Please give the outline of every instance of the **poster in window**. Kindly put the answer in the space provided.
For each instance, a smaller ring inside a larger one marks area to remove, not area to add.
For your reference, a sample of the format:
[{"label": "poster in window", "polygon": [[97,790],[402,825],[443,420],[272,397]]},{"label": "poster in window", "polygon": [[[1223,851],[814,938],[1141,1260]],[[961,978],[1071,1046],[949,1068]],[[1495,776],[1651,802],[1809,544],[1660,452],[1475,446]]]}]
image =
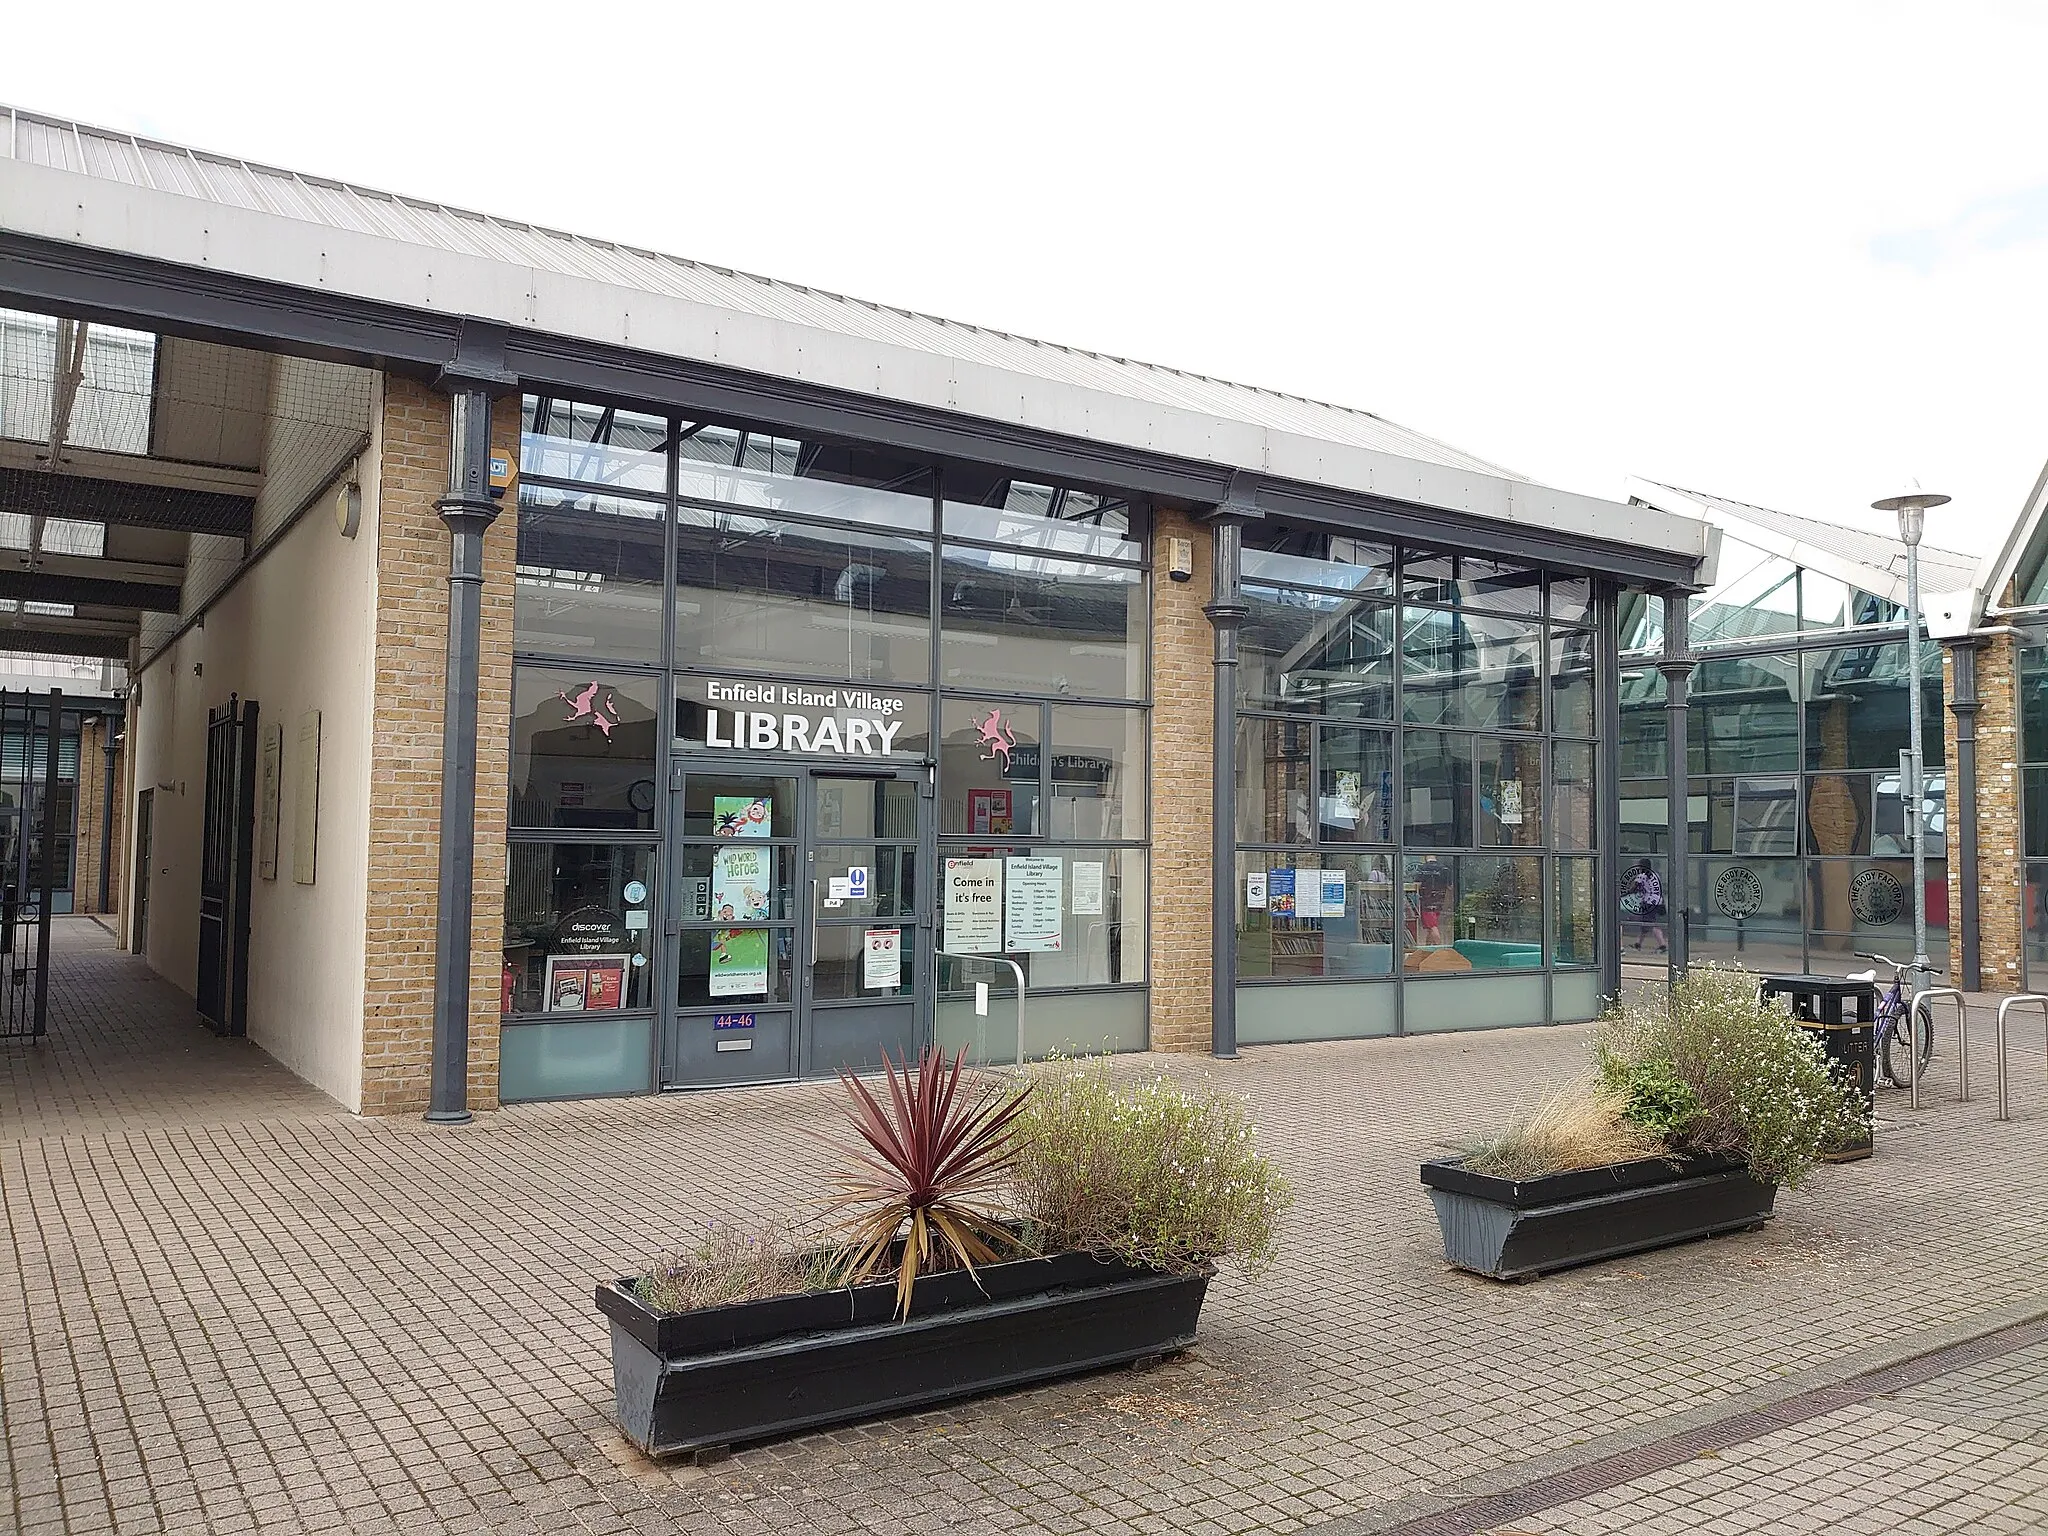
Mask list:
[{"label": "poster in window", "polygon": [[281,722],[264,725],[261,750],[257,839],[259,877],[268,880],[277,879],[283,729]]},{"label": "poster in window", "polygon": [[546,973],[546,1011],[551,1012],[583,1012],[616,1010],[622,1007],[628,955],[552,955],[548,957]]},{"label": "poster in window", "polygon": [[1057,952],[1063,948],[1063,910],[1064,859],[1057,857],[1012,857],[1005,859],[1005,920],[1008,952]]},{"label": "poster in window", "polygon": [[946,858],[945,863],[944,913],[944,946],[949,952],[961,954],[995,954],[1003,952],[1003,862],[997,859]]},{"label": "poster in window", "polygon": [[1268,909],[1275,918],[1292,918],[1296,916],[1295,872],[1291,869],[1275,869],[1269,871],[1267,879]]},{"label": "poster in window", "polygon": [[763,796],[714,796],[712,836],[726,838],[768,838],[771,834],[773,811],[772,797]]},{"label": "poster in window", "polygon": [[770,873],[776,850],[768,846],[727,846],[714,851],[711,899],[713,920],[724,922],[762,921],[769,918]]},{"label": "poster in window", "polygon": [[968,791],[968,829],[970,833],[985,835],[1007,835],[1013,830],[1013,791],[1007,788],[996,789],[979,788]]},{"label": "poster in window", "polygon": [[765,997],[768,989],[767,977],[769,932],[766,928],[716,929],[712,931],[708,995],[720,997]]},{"label": "poster in window", "polygon": [[1073,864],[1071,898],[1073,915],[1101,916],[1103,912],[1104,867],[1102,863],[1077,861]]}]

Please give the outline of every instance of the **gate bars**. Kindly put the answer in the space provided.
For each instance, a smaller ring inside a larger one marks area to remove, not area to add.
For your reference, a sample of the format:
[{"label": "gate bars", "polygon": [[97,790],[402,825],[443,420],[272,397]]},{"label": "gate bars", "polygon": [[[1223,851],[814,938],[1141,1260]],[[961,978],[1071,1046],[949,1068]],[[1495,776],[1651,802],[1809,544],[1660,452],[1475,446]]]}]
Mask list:
[{"label": "gate bars", "polygon": [[[63,719],[61,689],[44,695],[0,691],[0,798],[7,803],[0,806],[0,1039],[39,1039],[47,1033],[49,955],[60,828],[55,827],[59,780],[59,750]],[[42,764],[34,762],[39,739],[44,748]]]}]

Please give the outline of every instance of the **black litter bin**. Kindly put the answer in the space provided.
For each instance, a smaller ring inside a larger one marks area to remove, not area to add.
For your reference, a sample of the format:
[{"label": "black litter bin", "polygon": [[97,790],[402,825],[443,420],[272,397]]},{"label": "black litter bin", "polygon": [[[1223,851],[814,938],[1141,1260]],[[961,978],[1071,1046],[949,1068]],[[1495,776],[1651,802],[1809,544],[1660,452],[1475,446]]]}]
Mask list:
[{"label": "black litter bin", "polygon": [[[1809,975],[1767,975],[1760,978],[1760,995],[1788,998],[1795,1021],[1819,1040],[1829,1061],[1855,1085],[1868,1114],[1874,1110],[1876,984],[1872,981]],[[1823,1153],[1824,1161],[1847,1162],[1871,1157],[1875,1148],[1868,1132],[1858,1141]]]}]

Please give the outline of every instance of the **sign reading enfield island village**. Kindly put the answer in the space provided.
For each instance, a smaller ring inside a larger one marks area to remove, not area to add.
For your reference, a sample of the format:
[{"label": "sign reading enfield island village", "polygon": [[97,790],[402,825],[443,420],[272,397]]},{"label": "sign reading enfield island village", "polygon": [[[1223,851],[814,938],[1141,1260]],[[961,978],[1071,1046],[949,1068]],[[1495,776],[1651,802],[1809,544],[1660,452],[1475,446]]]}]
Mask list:
[{"label": "sign reading enfield island village", "polygon": [[719,749],[846,757],[923,758],[929,751],[929,701],[922,695],[897,693],[856,684],[828,685],[749,680],[687,679],[678,686],[678,734],[685,745]]}]

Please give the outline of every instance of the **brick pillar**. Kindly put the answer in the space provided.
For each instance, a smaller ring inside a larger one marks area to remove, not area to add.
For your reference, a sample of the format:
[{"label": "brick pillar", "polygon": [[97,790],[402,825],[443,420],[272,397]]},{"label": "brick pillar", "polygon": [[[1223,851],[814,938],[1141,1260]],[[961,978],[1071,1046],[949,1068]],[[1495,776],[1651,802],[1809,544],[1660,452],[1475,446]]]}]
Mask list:
[{"label": "brick pillar", "polygon": [[[408,379],[385,377],[377,513],[377,587],[362,1106],[365,1114],[418,1113],[427,1108],[430,1082],[439,842],[438,824],[448,610],[449,533],[434,504],[447,493],[452,427],[448,398]],[[482,625],[469,1059],[471,1108],[488,1111],[497,1104],[498,1058],[516,516],[509,506],[487,535]],[[508,397],[493,412],[493,450],[514,453],[518,438],[518,400]]]},{"label": "brick pillar", "polygon": [[[76,839],[73,872],[74,911],[81,914],[98,913],[102,831],[107,768],[104,746],[109,728],[105,719],[89,718],[81,726],[77,791]],[[116,788],[111,846],[112,874],[108,882],[109,912],[118,912],[121,898],[122,836],[125,797],[120,791],[122,753],[117,748],[115,772]]]},{"label": "brick pillar", "polygon": [[[2020,795],[2022,746],[2018,728],[2017,654],[2013,635],[1996,634],[1986,637],[1977,652],[1977,820],[1980,966],[1984,990],[2009,993],[2020,990],[2028,892],[2025,887]],[[1947,839],[1950,899],[1949,952],[1950,976],[1960,975],[1960,864],[1954,832]],[[1957,760],[1954,714],[1944,709],[1944,767],[1953,774]],[[1953,687],[1952,661],[1944,655],[1944,690]],[[1952,788],[1947,800],[1953,817],[1958,798]]]},{"label": "brick pillar", "polygon": [[[1211,532],[1177,512],[1159,511],[1153,528],[1152,686],[1150,984],[1150,1045],[1155,1051],[1206,1052],[1211,1044],[1212,901],[1211,894],[1212,838],[1213,630],[1203,610],[1211,595]],[[1189,538],[1193,546],[1193,575],[1186,583],[1166,578],[1169,537]]]}]

